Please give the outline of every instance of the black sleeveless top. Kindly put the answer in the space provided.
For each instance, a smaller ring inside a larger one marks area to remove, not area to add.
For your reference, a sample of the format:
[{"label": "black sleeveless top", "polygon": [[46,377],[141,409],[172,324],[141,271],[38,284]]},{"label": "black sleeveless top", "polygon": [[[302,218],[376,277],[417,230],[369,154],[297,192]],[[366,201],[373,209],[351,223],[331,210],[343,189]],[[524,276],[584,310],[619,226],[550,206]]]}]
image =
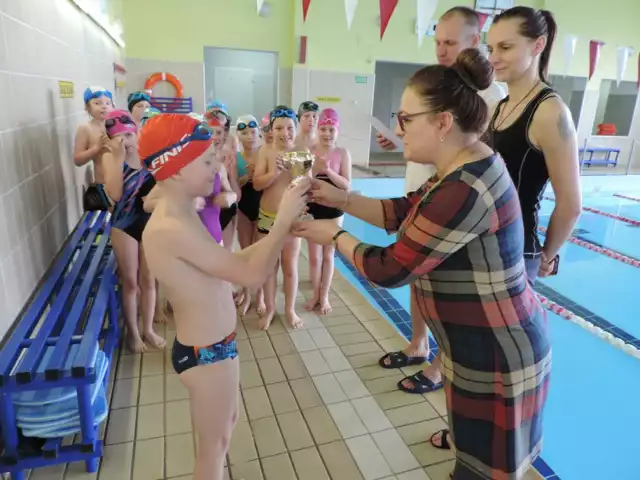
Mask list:
[{"label": "black sleeveless top", "polygon": [[503,157],[509,173],[518,193],[522,211],[525,237],[524,258],[537,258],[541,252],[541,246],[537,235],[538,219],[538,213],[542,195],[549,179],[549,175],[543,153],[531,143],[528,133],[534,114],[541,103],[548,98],[557,96],[554,90],[546,86],[528,103],[519,117],[509,126],[502,130],[496,130],[496,124],[501,108],[508,101],[509,96],[502,100],[498,105],[489,125],[489,130],[491,135],[489,139],[493,149]]}]

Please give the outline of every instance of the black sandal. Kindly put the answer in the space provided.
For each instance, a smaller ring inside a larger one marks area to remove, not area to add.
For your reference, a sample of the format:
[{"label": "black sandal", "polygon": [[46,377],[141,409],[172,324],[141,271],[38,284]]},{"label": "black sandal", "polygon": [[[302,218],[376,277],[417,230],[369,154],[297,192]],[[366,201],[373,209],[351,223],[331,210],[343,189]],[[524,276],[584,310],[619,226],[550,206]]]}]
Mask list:
[{"label": "black sandal", "polygon": [[[443,387],[443,383],[441,382],[435,383],[424,375],[424,371],[418,371],[416,374],[406,377],[397,383],[398,389],[407,393],[416,394],[422,394],[435,391]],[[402,383],[409,379],[413,384],[413,387],[407,387]]]},{"label": "black sandal", "polygon": [[[381,357],[379,361],[379,365],[383,368],[388,369],[394,369],[403,368],[408,366],[419,365],[427,361],[427,357],[418,356],[414,356],[410,357],[401,351],[396,352],[388,353]],[[389,364],[384,363],[388,359],[390,360]]]},{"label": "black sandal", "polygon": [[[430,437],[430,441],[431,445],[438,449],[445,450],[450,450],[451,448],[447,438],[449,434],[449,429],[443,429],[436,432]],[[434,442],[434,437],[439,434],[441,434],[441,444],[437,446]]]}]

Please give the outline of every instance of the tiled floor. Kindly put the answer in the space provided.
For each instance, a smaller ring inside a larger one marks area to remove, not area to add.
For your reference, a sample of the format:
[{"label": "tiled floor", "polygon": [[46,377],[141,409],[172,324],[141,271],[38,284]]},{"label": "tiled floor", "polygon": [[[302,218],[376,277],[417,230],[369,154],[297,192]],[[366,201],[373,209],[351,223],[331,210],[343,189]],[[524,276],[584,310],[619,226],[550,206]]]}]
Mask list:
[{"label": "tiled floor", "polygon": [[[452,467],[452,453],[433,448],[428,441],[431,434],[446,426],[443,390],[420,397],[401,393],[394,387],[404,372],[380,369],[376,363],[384,351],[401,348],[406,342],[350,284],[337,273],[331,296],[334,311],[323,318],[311,313],[304,313],[305,330],[287,331],[278,318],[267,333],[258,330],[256,317],[249,317],[237,325],[241,364],[241,416],[234,433],[227,462],[229,480],[447,480]],[[34,471],[29,480],[147,480],[191,478],[194,462],[194,440],[186,391],[173,371],[168,350],[140,355],[121,354],[115,377],[110,416],[106,429],[104,458],[98,474],[86,474],[81,463]],[[309,283],[302,282],[299,300],[301,312],[305,296],[310,294]],[[165,333],[170,346],[175,334],[172,325],[167,325]],[[306,261],[301,258],[301,279],[306,277]],[[527,480],[540,478],[536,473]]]}]

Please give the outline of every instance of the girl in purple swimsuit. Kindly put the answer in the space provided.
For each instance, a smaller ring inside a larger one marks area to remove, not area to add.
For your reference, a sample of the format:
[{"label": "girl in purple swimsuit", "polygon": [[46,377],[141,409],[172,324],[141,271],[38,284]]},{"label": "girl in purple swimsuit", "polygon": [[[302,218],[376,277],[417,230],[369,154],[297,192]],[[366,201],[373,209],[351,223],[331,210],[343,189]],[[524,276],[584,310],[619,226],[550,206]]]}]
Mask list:
[{"label": "girl in purple swimsuit", "polygon": [[199,209],[199,215],[204,225],[217,243],[222,244],[222,232],[220,220],[220,206],[213,201],[218,194],[219,196],[221,185],[219,172],[215,176],[214,189],[211,196],[203,200],[201,204],[202,210]]}]

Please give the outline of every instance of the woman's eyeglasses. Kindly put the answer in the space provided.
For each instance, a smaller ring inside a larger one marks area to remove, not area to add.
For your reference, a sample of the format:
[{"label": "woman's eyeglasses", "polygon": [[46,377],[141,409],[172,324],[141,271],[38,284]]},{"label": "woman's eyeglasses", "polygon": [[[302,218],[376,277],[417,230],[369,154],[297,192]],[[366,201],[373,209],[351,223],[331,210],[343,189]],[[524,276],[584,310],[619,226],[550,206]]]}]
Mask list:
[{"label": "woman's eyeglasses", "polygon": [[113,128],[117,123],[129,125],[135,125],[135,123],[133,119],[127,116],[123,115],[121,116],[115,117],[105,120],[105,127],[108,128]]},{"label": "woman's eyeglasses", "polygon": [[153,161],[165,154],[177,148],[185,145],[193,141],[203,141],[210,140],[214,134],[208,125],[202,123],[195,126],[192,134],[187,136],[178,142],[164,148],[143,160],[147,167],[151,165]]},{"label": "woman's eyeglasses", "polygon": [[257,128],[258,126],[257,122],[256,122],[252,120],[251,121],[247,123],[241,122],[237,124],[236,128],[239,132],[248,128]]},{"label": "woman's eyeglasses", "polygon": [[392,117],[396,117],[400,128],[402,132],[405,132],[405,127],[406,121],[418,116],[427,114],[438,113],[433,111],[424,111],[420,112],[414,113],[409,114],[397,112],[392,114]]}]

